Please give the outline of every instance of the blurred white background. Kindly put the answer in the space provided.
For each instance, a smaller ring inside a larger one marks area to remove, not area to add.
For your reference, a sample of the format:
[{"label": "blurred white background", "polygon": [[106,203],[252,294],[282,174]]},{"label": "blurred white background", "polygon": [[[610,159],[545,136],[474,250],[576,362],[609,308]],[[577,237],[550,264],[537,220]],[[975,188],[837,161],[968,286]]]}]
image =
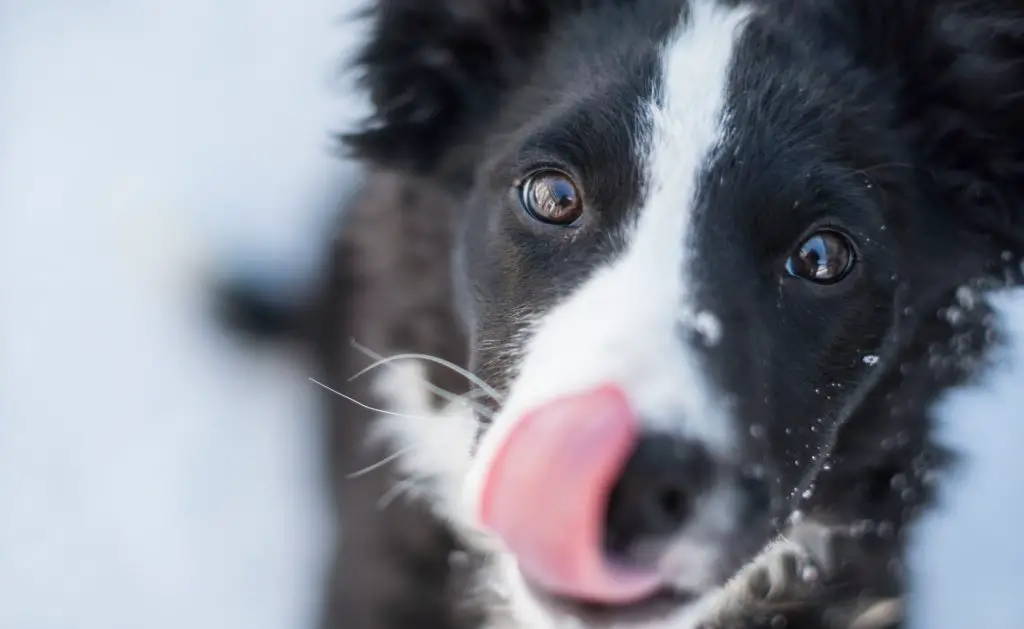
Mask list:
[{"label": "blurred white background", "polygon": [[223,266],[255,265],[300,284],[316,262],[317,235],[353,172],[330,154],[332,133],[354,120],[364,106],[338,77],[359,32],[343,19],[357,7],[352,0],[97,0],[0,0],[0,536],[0,629],[137,629],[142,628],[291,629],[308,626],[315,614],[322,556],[329,526],[319,486],[321,472],[314,411],[320,394],[296,360],[257,350],[242,350],[214,328],[208,318],[203,281]]}]

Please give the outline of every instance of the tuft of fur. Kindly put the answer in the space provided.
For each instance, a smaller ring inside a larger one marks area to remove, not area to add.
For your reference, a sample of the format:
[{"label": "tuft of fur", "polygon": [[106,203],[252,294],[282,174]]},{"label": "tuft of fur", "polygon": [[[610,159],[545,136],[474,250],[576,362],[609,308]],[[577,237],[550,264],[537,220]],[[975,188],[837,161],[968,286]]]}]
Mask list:
[{"label": "tuft of fur", "polygon": [[426,3],[419,0],[380,0],[367,12],[371,37],[355,63],[362,71],[361,85],[370,96],[374,112],[360,130],[342,135],[343,143],[358,157],[388,168],[421,174],[435,173],[458,144],[475,141],[472,133],[494,111],[496,102],[511,82],[522,78],[530,53],[548,27],[553,14],[581,2],[534,0],[440,0]]}]

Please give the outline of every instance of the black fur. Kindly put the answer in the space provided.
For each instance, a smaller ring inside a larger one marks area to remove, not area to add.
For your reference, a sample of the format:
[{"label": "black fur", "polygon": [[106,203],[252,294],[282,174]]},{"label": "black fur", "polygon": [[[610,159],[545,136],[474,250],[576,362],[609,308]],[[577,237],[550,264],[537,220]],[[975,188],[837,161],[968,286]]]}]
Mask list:
[{"label": "black fur", "polygon": [[[404,352],[428,353],[459,363],[465,362],[466,343],[453,311],[446,251],[452,246],[447,215],[453,210],[448,197],[427,183],[386,172],[370,173],[359,195],[344,209],[341,227],[331,243],[329,259],[310,324],[320,379],[349,396],[376,406],[385,402],[375,399],[366,379],[348,379],[372,361],[353,346],[353,339],[385,355]],[[325,436],[329,457],[329,475],[342,532],[328,582],[322,628],[390,629],[399,627],[468,628],[480,624],[472,609],[461,604],[471,563],[452,561],[458,542],[421,505],[391,491],[399,480],[386,469],[352,477],[356,472],[391,454],[387,448],[366,446],[367,429],[374,414],[334,395],[325,394],[326,414]],[[466,384],[448,371],[433,368],[429,375],[435,384],[456,392]]]},{"label": "black fur", "polygon": [[[787,501],[777,518],[796,506],[809,518],[863,530],[864,545],[856,563],[818,599],[753,620],[751,626],[825,627],[829,610],[867,591],[879,597],[899,595],[906,586],[899,566],[907,527],[931,498],[933,475],[953,457],[931,444],[929,404],[942,391],[972,378],[996,336],[983,302],[972,291],[1000,281],[1024,251],[1024,6],[1013,0],[762,0],[733,62],[729,95],[735,134],[707,174],[701,205],[717,209],[705,229],[702,303],[723,314],[726,343],[707,352],[715,380],[740,396],[743,418],[765,417],[769,445],[750,443],[747,457],[770,466]],[[357,203],[336,246],[317,339],[327,381],[337,385],[367,361],[345,345],[351,336],[381,352],[431,352],[468,365],[500,388],[512,356],[493,349],[469,353],[478,337],[506,338],[514,332],[516,307],[555,301],[576,286],[589,268],[617,252],[606,232],[632,212],[643,183],[630,164],[629,108],[655,84],[657,45],[687,10],[684,0],[380,0],[371,13],[371,40],[358,61],[375,111],[363,128],[343,137],[353,155],[391,173],[375,174],[370,188],[417,192]],[[332,416],[347,418],[330,438],[348,531],[336,569],[327,627],[447,627],[478,619],[457,613],[446,557],[457,544],[430,516],[410,504],[403,526],[369,506],[389,487],[387,478],[349,483],[342,476],[376,453],[359,454],[351,418],[363,415],[335,399]],[[864,252],[875,270],[836,294],[762,293],[746,251],[783,248],[812,218],[792,208],[823,203],[841,207],[830,216],[865,238]],[[506,191],[538,151],[573,161],[606,213],[575,248],[562,248],[517,218]],[[740,563],[768,534],[759,530],[737,544]],[[771,209],[771,222],[750,220],[754,204]],[[859,360],[869,350],[881,356],[873,370]],[[437,371],[431,377],[451,391],[460,386]],[[449,258],[454,249],[463,262],[452,279]],[[367,400],[357,380],[345,392]],[[379,561],[390,577],[365,572]]]},{"label": "black fur", "polygon": [[[353,346],[353,340],[384,354],[407,352],[428,353],[464,364],[466,344],[452,306],[450,270],[447,260],[451,244],[449,217],[454,207],[447,195],[425,180],[393,172],[369,171],[351,198],[339,210],[335,233],[325,242],[326,257],[309,300],[286,300],[264,283],[235,275],[214,285],[214,307],[221,324],[251,341],[296,341],[307,351],[314,378],[350,397],[377,407],[385,402],[374,398],[367,378],[348,380],[372,361]],[[325,475],[340,531],[323,591],[324,606],[317,625],[325,629],[356,627],[367,629],[427,628],[434,629],[471,629],[481,624],[475,608],[463,603],[473,568],[472,557],[460,555],[458,542],[423,506],[392,490],[400,479],[387,467],[364,474],[352,475],[391,454],[387,447],[366,447],[373,413],[329,392],[323,392],[323,438],[328,466]],[[466,384],[446,370],[431,369],[432,382],[455,392]]]}]

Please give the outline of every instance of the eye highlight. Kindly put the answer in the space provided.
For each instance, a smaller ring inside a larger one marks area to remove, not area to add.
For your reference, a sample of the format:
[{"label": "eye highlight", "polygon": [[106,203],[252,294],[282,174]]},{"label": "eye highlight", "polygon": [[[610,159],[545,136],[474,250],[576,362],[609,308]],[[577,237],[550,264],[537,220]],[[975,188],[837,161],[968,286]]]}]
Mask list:
[{"label": "eye highlight", "polygon": [[835,284],[847,277],[854,267],[856,259],[852,243],[845,235],[833,230],[821,230],[808,237],[786,261],[786,271],[792,276],[823,285]]},{"label": "eye highlight", "polygon": [[543,223],[559,226],[570,226],[583,216],[583,204],[578,188],[570,177],[561,172],[553,170],[542,170],[529,175],[518,187],[519,201],[525,211],[533,218]]}]

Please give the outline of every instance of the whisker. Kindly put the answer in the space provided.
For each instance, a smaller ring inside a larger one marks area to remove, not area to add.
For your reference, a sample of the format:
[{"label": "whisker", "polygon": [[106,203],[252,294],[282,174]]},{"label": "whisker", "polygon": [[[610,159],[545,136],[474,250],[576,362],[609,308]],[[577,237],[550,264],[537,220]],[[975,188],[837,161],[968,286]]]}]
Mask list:
[{"label": "whisker", "polygon": [[[367,410],[374,412],[402,418],[421,420],[430,420],[428,417],[399,413],[373,407],[363,403],[312,378],[309,378],[310,381],[326,390],[339,396]],[[418,443],[401,449],[372,464],[347,475],[347,479],[354,479],[380,468],[389,463],[420,447]]]},{"label": "whisker", "polygon": [[[310,381],[324,389],[360,407],[373,412],[401,418],[423,421],[431,421],[432,417],[402,413],[377,408],[361,402],[350,396],[328,386],[311,377]],[[422,446],[422,444],[415,444],[403,448],[368,466],[348,475],[348,479],[357,478],[383,466]]]},{"label": "whisker", "polygon": [[393,486],[381,496],[376,505],[378,510],[382,511],[387,508],[390,504],[399,498],[402,494],[412,490],[416,484],[415,479],[404,479],[393,484]]},{"label": "whisker", "polygon": [[354,398],[332,388],[311,377],[308,379],[315,384],[362,408],[374,412],[396,417],[429,421],[433,418],[420,415],[414,415],[396,412],[373,407],[359,401]]},{"label": "whisker", "polygon": [[400,449],[378,461],[361,469],[347,475],[346,478],[351,479],[358,478],[384,466],[389,463],[398,459],[419,447],[415,444],[401,449]]},{"label": "whisker", "polygon": [[390,357],[384,358],[353,340],[351,340],[352,346],[371,358],[376,358],[376,362],[356,373],[350,380],[354,380],[369,371],[375,368],[392,361],[404,359],[419,359],[435,363],[448,368],[462,376],[483,391],[496,402],[501,403],[503,398],[495,389],[471,372],[447,360],[427,354],[415,353],[409,353],[394,355]]},{"label": "whisker", "polygon": [[[472,389],[463,396],[446,390],[432,383],[427,378],[420,378],[425,387],[439,397],[450,403],[458,402],[466,405],[489,421],[493,418],[494,413],[488,407],[472,401],[488,394],[478,389]],[[348,380],[352,381],[371,370],[390,363],[392,359],[387,359],[367,348],[356,347],[361,351],[376,362],[358,372]]]}]

